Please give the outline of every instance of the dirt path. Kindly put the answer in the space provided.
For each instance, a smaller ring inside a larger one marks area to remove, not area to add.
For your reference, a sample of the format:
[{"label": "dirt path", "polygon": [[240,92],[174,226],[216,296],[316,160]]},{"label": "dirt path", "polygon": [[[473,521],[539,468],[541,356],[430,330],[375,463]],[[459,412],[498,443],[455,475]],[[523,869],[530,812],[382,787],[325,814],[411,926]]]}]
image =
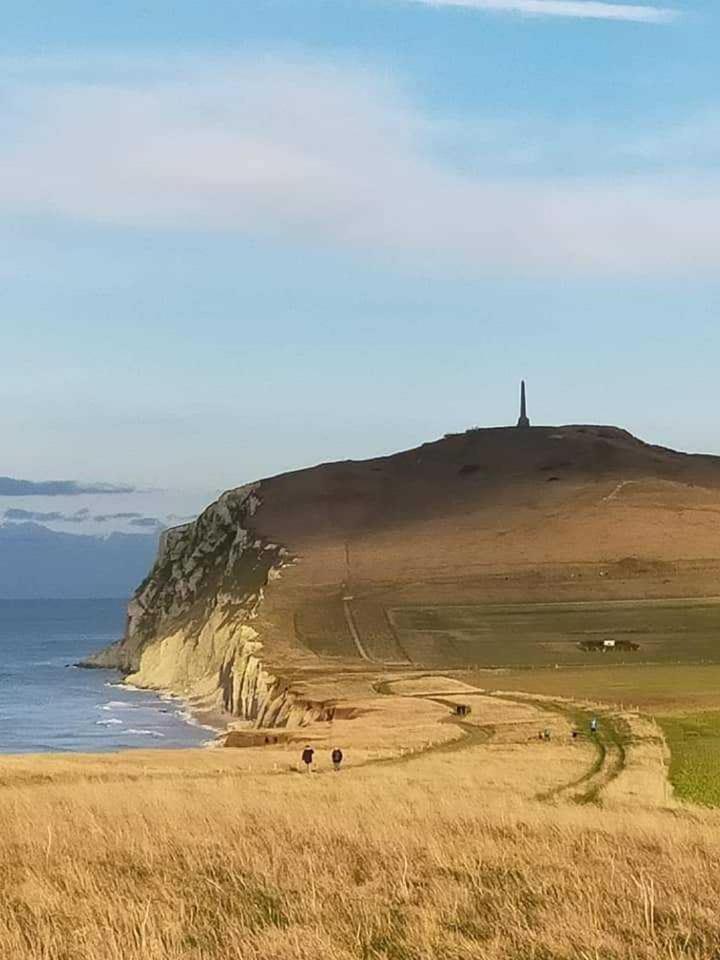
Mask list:
[{"label": "dirt path", "polygon": [[[543,801],[562,800],[583,804],[602,802],[602,793],[625,769],[627,757],[626,748],[630,738],[630,730],[623,721],[600,709],[592,709],[580,704],[550,700],[528,694],[493,693],[475,687],[474,694],[522,704],[530,704],[544,711],[562,715],[586,742],[593,743],[595,759],[579,777],[537,794],[536,798]],[[491,740],[493,733],[492,724],[481,726],[465,723],[451,716],[447,722],[453,722],[466,732],[466,736],[448,743],[427,748],[423,753],[437,749],[457,750]],[[393,691],[393,681],[384,681],[374,685],[377,693],[427,699],[451,708],[455,703],[438,692],[401,694]],[[589,733],[592,717],[597,717],[597,733]],[[484,735],[479,737],[467,735],[469,731],[483,731]]]},{"label": "dirt path", "polygon": [[343,597],[343,609],[345,618],[348,628],[359,656],[368,663],[377,663],[368,653],[362,641],[354,619],[350,605],[350,599]]},{"label": "dirt path", "polygon": [[610,502],[616,498],[622,491],[625,487],[632,483],[637,481],[627,480],[623,480],[619,482],[609,494],[602,498],[604,502]]},{"label": "dirt path", "polygon": [[598,722],[597,733],[584,735],[586,742],[591,742],[595,749],[595,759],[582,776],[578,778],[537,795],[538,800],[562,799],[581,804],[601,802],[601,796],[604,789],[624,771],[626,764],[626,745],[629,734],[622,730],[619,722],[605,714],[570,708],[559,704],[547,707],[570,718],[577,729],[589,730],[592,716],[597,716]]}]

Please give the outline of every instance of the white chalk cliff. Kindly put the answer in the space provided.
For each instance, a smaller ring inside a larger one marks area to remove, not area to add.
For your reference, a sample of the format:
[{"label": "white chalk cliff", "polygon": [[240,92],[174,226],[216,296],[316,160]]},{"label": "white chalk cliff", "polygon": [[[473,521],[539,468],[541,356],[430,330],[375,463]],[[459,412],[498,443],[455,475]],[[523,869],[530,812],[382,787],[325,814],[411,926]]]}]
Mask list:
[{"label": "white chalk cliff", "polygon": [[140,687],[167,691],[263,727],[300,725],[315,718],[318,706],[303,700],[292,691],[289,684],[269,670],[263,658],[263,643],[253,625],[263,598],[263,588],[290,560],[284,547],[265,542],[252,531],[252,519],[260,502],[257,486],[251,485],[227,492],[192,523],[169,530],[163,535],[156,563],[129,603],[125,638],[90,658],[85,666],[120,668],[129,683]]}]

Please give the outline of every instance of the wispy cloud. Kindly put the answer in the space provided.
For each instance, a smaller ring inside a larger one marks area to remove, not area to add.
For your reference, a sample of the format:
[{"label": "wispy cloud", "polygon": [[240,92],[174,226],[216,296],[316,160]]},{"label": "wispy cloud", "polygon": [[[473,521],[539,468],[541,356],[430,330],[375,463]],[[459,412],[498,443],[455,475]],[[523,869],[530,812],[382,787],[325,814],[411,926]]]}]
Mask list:
[{"label": "wispy cloud", "polygon": [[88,494],[120,494],[137,492],[134,487],[101,483],[82,483],[77,481],[65,480],[33,481],[8,477],[0,477],[0,496],[11,497],[44,496],[74,496]]},{"label": "wispy cloud", "polygon": [[[5,510],[3,516],[6,521],[21,522],[27,521],[44,523],[53,522],[83,524],[99,518],[92,518],[88,507],[72,512],[50,511],[46,512],[19,508],[10,508]],[[134,514],[140,517],[141,514]]]},{"label": "wispy cloud", "polygon": [[536,16],[549,16],[601,20],[608,20],[654,24],[670,23],[678,17],[677,11],[661,7],[632,4],[597,2],[593,0],[408,0],[406,1],[437,7],[457,7],[480,10],[513,12]]},{"label": "wispy cloud", "polygon": [[126,512],[119,512],[108,514],[96,515],[92,518],[95,522],[102,523],[118,520],[127,520],[129,519],[134,520],[142,517],[143,515],[138,512]]},{"label": "wispy cloud", "polygon": [[129,523],[133,526],[147,528],[158,528],[164,526],[163,522],[157,518],[151,517],[139,517],[141,518],[132,519]]},{"label": "wispy cloud", "polygon": [[[720,178],[714,169],[688,171],[681,163],[658,166],[654,174],[593,166],[593,174],[580,161],[566,176],[546,174],[529,164],[521,176],[483,158],[496,147],[478,141],[473,160],[462,173],[437,152],[435,126],[387,76],[322,64],[265,61],[221,64],[152,81],[75,84],[28,83],[7,94],[13,105],[0,148],[0,212],[45,214],[133,227],[229,231],[304,245],[325,245],[445,268],[566,275],[570,272],[619,273],[715,270],[720,266]],[[53,492],[104,492],[71,487]],[[515,147],[528,146],[521,131]],[[16,488],[15,496],[33,492]]]},{"label": "wispy cloud", "polygon": [[135,512],[121,512],[93,516],[86,507],[75,512],[49,511],[39,511],[20,508],[8,508],[2,514],[2,519],[7,522],[16,523],[52,523],[69,524],[112,523],[118,521],[127,521],[130,526],[146,528],[160,528],[166,526],[160,519]]},{"label": "wispy cloud", "polygon": [[23,522],[27,521],[38,522],[52,522],[63,521],[67,519],[67,515],[57,511],[49,512],[33,511],[17,508],[12,508],[4,511],[3,516],[5,520],[16,522]]}]

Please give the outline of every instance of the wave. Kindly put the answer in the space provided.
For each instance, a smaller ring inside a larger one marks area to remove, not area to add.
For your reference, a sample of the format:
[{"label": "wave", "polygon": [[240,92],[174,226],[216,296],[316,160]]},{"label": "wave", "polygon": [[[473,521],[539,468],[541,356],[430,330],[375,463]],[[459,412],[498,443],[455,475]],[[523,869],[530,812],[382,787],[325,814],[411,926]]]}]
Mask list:
[{"label": "wave", "polygon": [[115,718],[109,718],[95,721],[95,725],[105,726],[120,725],[124,724],[122,720]]},{"label": "wave", "polygon": [[125,681],[105,681],[104,686],[112,688],[134,692],[149,693],[147,689],[138,687]]},{"label": "wave", "polygon": [[205,730],[212,731],[214,734],[218,732],[214,726],[202,723],[196,718],[188,708],[182,708],[174,712],[175,716],[186,724]]},{"label": "wave", "polygon": [[[158,710],[159,713],[167,714],[189,726],[210,732],[214,735],[212,739],[205,742],[212,743],[219,732],[217,727],[201,722],[191,711],[182,697],[166,691],[156,692],[154,699],[149,697],[150,691],[121,682],[105,682],[104,686],[126,691],[134,691],[144,694],[147,699],[142,702],[122,701],[112,700],[98,707],[104,711],[123,710],[142,708]],[[133,729],[127,729],[127,733],[165,738],[166,734],[156,731]],[[172,705],[175,709],[163,709],[163,705]]]}]

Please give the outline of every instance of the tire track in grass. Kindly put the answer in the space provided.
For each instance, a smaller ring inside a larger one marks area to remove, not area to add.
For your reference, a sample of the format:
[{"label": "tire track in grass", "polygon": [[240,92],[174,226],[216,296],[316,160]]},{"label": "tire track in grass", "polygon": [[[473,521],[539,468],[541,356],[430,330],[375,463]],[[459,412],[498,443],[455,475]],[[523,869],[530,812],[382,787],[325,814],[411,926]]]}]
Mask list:
[{"label": "tire track in grass", "polygon": [[[595,748],[595,759],[581,776],[537,794],[536,799],[546,802],[557,799],[563,799],[580,804],[601,803],[601,792],[622,773],[626,765],[626,744],[629,740],[629,729],[621,729],[622,722],[614,721],[607,712],[587,709],[575,704],[535,698],[531,695],[517,695],[510,693],[494,693],[477,688],[472,693],[522,704],[530,703],[542,710],[564,716],[575,729],[589,729],[593,716],[598,718],[598,728],[596,733],[590,735]],[[450,742],[435,745],[400,758],[389,758],[380,762],[395,762],[413,759],[433,750],[459,750],[490,740],[494,732],[490,724],[482,728],[448,717],[445,722],[451,722],[465,730],[466,736]],[[373,685],[376,692],[384,695],[405,696],[421,699],[426,699],[452,708],[455,702],[444,698],[441,693],[398,694],[392,690],[393,681],[380,681]],[[482,737],[476,737],[469,732],[481,730],[486,734]]]},{"label": "tire track in grass", "polygon": [[[595,759],[588,769],[580,777],[536,795],[536,799],[543,801],[566,799],[579,804],[600,803],[602,791],[625,770],[627,758],[625,746],[629,739],[629,730],[621,730],[622,721],[616,723],[609,714],[555,701],[540,701],[529,698],[539,708],[565,716],[576,729],[589,728],[593,716],[599,720],[596,734],[591,733],[589,742],[593,743],[595,748]],[[503,695],[502,699],[527,702],[528,698]]]}]

